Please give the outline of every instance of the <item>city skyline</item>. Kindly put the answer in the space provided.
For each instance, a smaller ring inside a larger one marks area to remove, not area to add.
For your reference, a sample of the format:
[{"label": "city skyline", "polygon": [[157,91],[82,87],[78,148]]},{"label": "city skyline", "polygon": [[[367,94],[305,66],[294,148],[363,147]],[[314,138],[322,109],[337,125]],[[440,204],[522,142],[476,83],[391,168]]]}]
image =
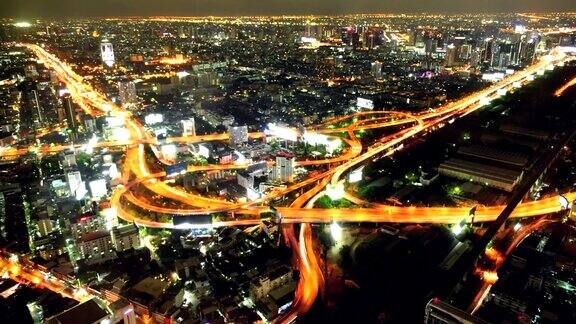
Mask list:
[{"label": "city skyline", "polygon": [[10,0],[0,3],[0,16],[18,18],[74,18],[138,16],[244,16],[256,15],[260,16],[277,15],[325,15],[399,13],[444,13],[448,14],[463,13],[550,12],[565,12],[576,11],[576,4],[569,0],[556,0],[543,2],[535,0],[523,1],[502,0],[496,1],[473,1],[442,0],[432,2],[413,0],[384,2],[375,0],[343,1],[328,0],[312,1],[299,0],[293,1],[285,1],[275,0],[263,2],[255,0],[244,0],[240,1],[226,0],[213,1],[207,0],[169,0],[165,1],[145,0],[128,0],[124,1],[108,0],[92,2],[69,0],[41,0],[19,1]]},{"label": "city skyline", "polygon": [[[84,324],[97,323],[376,323],[576,323],[576,272],[576,16],[569,13],[438,14],[317,16],[236,16],[245,11],[277,10],[286,15],[293,11],[277,2],[261,7],[254,1],[214,2],[202,12],[217,11],[226,17],[190,17],[182,7],[178,17],[164,16],[184,1],[166,1],[129,10],[149,17],[128,17],[72,19],[76,14],[122,13],[135,3],[103,0],[99,4],[31,2],[37,12],[66,14],[66,19],[0,18],[0,208],[0,322]],[[298,1],[291,3],[297,10],[332,10],[325,1],[307,3]],[[372,1],[359,1],[344,10],[381,10]],[[433,5],[460,9],[450,0]]]}]

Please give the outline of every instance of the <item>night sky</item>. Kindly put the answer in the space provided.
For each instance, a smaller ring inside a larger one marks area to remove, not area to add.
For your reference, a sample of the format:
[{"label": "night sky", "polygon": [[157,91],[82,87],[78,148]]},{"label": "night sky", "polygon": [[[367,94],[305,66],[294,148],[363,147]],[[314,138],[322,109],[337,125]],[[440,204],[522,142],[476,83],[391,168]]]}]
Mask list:
[{"label": "night sky", "polygon": [[6,17],[28,18],[37,17],[84,17],[107,16],[131,16],[168,15],[184,16],[223,15],[262,15],[285,14],[331,14],[364,13],[417,12],[453,13],[462,12],[514,12],[576,11],[576,0],[570,0],[348,0],[344,1],[340,0],[0,0],[0,15]]}]

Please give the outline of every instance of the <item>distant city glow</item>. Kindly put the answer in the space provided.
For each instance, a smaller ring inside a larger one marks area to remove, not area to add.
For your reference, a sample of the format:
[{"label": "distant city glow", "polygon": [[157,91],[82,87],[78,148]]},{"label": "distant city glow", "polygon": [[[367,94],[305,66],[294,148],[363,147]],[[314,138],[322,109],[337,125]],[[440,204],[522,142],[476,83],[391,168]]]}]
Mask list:
[{"label": "distant city glow", "polygon": [[32,26],[32,24],[28,22],[23,21],[21,22],[17,22],[13,25],[16,27],[21,28],[28,28]]}]

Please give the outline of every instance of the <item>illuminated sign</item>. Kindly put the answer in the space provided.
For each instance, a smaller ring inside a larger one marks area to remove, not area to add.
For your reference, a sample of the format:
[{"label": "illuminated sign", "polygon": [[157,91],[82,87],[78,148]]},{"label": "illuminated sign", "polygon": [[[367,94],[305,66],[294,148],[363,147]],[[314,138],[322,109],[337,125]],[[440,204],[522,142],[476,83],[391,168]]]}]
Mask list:
[{"label": "illuminated sign", "polygon": [[488,81],[496,81],[501,80],[505,77],[504,73],[496,72],[494,73],[485,73],[482,75],[482,79]]},{"label": "illuminated sign", "polygon": [[124,128],[114,128],[112,131],[112,132],[111,136],[114,141],[124,141],[129,140],[130,136],[130,133],[128,129]]},{"label": "illuminated sign", "polygon": [[316,38],[312,37],[301,37],[301,43],[316,43],[319,41]]}]

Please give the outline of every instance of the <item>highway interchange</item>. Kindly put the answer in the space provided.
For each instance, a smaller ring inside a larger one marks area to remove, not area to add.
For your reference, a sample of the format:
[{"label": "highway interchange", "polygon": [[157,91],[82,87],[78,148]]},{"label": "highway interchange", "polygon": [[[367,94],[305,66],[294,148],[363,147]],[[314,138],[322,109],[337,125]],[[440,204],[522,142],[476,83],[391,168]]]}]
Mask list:
[{"label": "highway interchange", "polygon": [[[282,318],[280,322],[290,322],[309,309],[322,289],[324,280],[320,267],[320,262],[314,249],[312,230],[309,223],[354,222],[432,223],[453,224],[460,222],[468,213],[468,208],[444,207],[389,206],[370,203],[348,193],[343,197],[364,208],[344,209],[314,209],[314,202],[323,195],[328,184],[336,185],[342,182],[346,173],[379,156],[390,156],[403,148],[403,143],[410,139],[446,126],[455,119],[466,115],[482,107],[486,102],[503,94],[510,89],[520,87],[548,69],[561,65],[574,58],[559,49],[555,49],[528,68],[508,76],[487,88],[458,100],[421,113],[412,114],[389,111],[362,112],[347,116],[336,117],[307,131],[327,134],[346,133],[348,137],[341,139],[347,144],[343,154],[334,158],[316,161],[297,161],[299,166],[318,165],[328,165],[333,166],[298,183],[289,184],[285,188],[273,190],[262,198],[247,202],[232,202],[191,193],[172,186],[165,181],[165,172],[153,172],[146,161],[145,146],[159,143],[131,113],[114,104],[88,84],[66,64],[40,46],[29,44],[23,44],[30,50],[49,68],[55,71],[58,77],[67,87],[73,100],[88,114],[94,116],[108,115],[120,117],[131,137],[122,142],[98,142],[94,147],[126,146],[124,165],[121,170],[123,183],[114,190],[110,204],[117,212],[118,217],[141,226],[157,228],[189,228],[252,225],[261,223],[261,213],[269,211],[268,202],[296,191],[303,191],[289,206],[276,208],[281,220],[286,241],[295,251],[301,276],[292,310]],[[511,217],[526,217],[542,215],[560,211],[559,197],[555,196],[522,203],[515,210]],[[146,217],[148,213],[165,214],[171,219],[180,215],[201,215],[226,212],[236,217],[207,224],[194,224],[176,225],[171,221],[158,221]],[[4,157],[17,156],[30,152],[49,154],[80,146],[61,145],[4,150],[0,155]],[[368,148],[364,148],[355,135],[357,131],[376,128],[390,128],[390,132]],[[170,138],[165,141],[175,143],[196,143],[206,141],[228,141],[228,134],[213,134],[186,137]],[[479,206],[476,212],[476,221],[482,222],[494,220],[505,206]],[[232,165],[189,166],[187,171],[191,172],[246,168],[246,164]],[[325,126],[344,121],[351,121],[348,127],[334,129]],[[163,201],[173,201],[174,208],[159,203],[157,199],[150,199],[149,195],[161,196]],[[563,194],[571,201],[576,199],[576,191]],[[252,133],[251,138],[263,137],[262,133]],[[301,224],[298,234],[293,224]]]}]

